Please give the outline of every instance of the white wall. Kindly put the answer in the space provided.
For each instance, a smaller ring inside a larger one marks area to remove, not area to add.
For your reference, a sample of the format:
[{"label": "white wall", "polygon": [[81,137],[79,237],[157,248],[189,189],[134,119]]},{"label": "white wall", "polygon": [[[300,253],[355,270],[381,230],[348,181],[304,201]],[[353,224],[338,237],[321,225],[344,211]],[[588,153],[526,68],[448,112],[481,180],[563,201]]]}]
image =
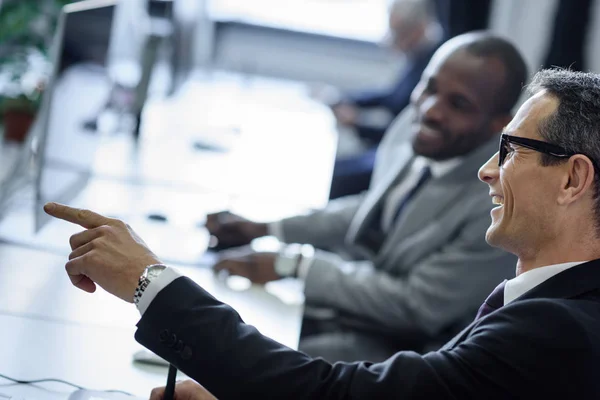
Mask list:
[{"label": "white wall", "polygon": [[587,62],[590,70],[597,73],[600,73],[600,54],[597,50],[600,45],[600,1],[596,0],[591,11],[590,30],[586,47]]},{"label": "white wall", "polygon": [[522,53],[528,65],[530,72],[534,72],[540,67],[546,52],[551,31],[557,0],[495,0],[492,7],[492,13],[490,19],[490,29],[513,42]]},{"label": "white wall", "polygon": [[[217,23],[213,25],[205,22],[198,30],[196,56],[197,66],[206,66],[209,59],[213,60],[215,66],[238,71],[263,74],[311,82],[318,81],[332,84],[344,88],[354,88],[384,86],[393,80],[402,62],[380,49],[375,44],[320,36],[234,23]],[[548,48],[556,6],[559,0],[494,0],[490,22],[490,29],[515,43],[524,56],[532,74],[539,69]],[[600,73],[600,52],[595,51],[600,44],[600,0],[593,7],[587,49],[589,69]]]},{"label": "white wall", "polygon": [[[512,40],[523,53],[532,73],[538,70],[542,63],[549,45],[553,27],[554,15],[558,2],[557,0],[495,0],[490,23],[492,30]],[[586,48],[586,54],[588,67],[591,71],[600,73],[600,53],[596,50],[600,44],[600,1],[596,0],[592,8]]]},{"label": "white wall", "polygon": [[328,37],[234,23],[218,23],[215,30],[214,65],[220,68],[305,81],[329,83],[343,88],[356,88],[385,86],[395,78],[402,61],[372,43],[360,42],[351,40]]}]

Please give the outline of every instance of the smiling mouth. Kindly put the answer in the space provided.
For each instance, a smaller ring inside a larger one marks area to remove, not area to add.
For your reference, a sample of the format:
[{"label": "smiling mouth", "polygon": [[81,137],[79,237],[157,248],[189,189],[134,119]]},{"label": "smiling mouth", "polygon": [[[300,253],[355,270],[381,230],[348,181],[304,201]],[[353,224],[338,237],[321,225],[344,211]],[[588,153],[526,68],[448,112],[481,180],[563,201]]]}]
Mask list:
[{"label": "smiling mouth", "polygon": [[503,197],[497,195],[493,195],[495,196],[492,196],[492,203],[495,205],[500,205],[500,206],[504,204],[504,200]]},{"label": "smiling mouth", "polygon": [[432,128],[426,125],[421,124],[419,127],[419,133],[421,136],[432,137],[439,137],[442,135],[440,131]]}]

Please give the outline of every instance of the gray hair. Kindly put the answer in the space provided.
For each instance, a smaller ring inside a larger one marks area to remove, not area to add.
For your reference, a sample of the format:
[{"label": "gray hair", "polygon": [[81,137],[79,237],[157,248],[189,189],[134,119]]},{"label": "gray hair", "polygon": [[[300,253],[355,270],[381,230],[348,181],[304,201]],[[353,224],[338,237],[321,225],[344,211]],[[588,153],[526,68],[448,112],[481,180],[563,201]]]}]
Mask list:
[{"label": "gray hair", "polygon": [[[546,69],[538,72],[534,77],[527,90],[529,94],[533,95],[543,90],[558,98],[559,104],[556,111],[539,124],[538,129],[540,136],[548,142],[558,145],[571,152],[585,155],[591,159],[595,168],[594,191],[595,206],[594,210],[598,232],[600,236],[600,171],[597,163],[600,159],[600,74],[579,72],[562,69]],[[545,166],[557,164],[565,160],[543,154],[541,154],[541,163]]]},{"label": "gray hair", "polygon": [[404,20],[416,23],[429,21],[435,18],[435,14],[429,0],[392,0],[390,3],[389,10],[390,14],[394,13],[401,17]]}]

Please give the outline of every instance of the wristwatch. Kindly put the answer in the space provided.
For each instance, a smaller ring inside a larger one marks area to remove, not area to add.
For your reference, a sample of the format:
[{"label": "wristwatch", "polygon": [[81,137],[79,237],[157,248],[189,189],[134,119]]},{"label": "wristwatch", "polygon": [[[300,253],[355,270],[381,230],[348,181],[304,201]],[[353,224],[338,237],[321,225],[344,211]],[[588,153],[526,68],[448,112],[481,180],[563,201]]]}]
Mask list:
[{"label": "wristwatch", "polygon": [[138,285],[134,294],[133,302],[136,306],[138,304],[146,288],[147,288],[151,281],[155,280],[167,267],[163,264],[154,264],[146,267],[143,273],[139,278]]},{"label": "wristwatch", "polygon": [[275,272],[281,277],[298,277],[298,271],[300,266],[304,260],[312,259],[314,255],[314,249],[311,245],[303,244],[290,244],[283,247],[280,251],[275,263]]}]

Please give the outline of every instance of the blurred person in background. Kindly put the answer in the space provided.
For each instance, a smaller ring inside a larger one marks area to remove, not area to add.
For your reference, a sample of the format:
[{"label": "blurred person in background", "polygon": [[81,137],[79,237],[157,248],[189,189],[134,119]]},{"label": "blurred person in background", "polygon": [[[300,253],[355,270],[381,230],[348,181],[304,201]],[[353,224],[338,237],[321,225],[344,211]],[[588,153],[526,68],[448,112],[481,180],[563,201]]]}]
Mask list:
[{"label": "blurred person in background", "polygon": [[443,33],[429,0],[393,0],[389,10],[389,30],[383,41],[383,45],[405,56],[405,63],[396,82],[391,87],[381,90],[374,90],[342,95],[334,95],[327,100],[337,121],[341,125],[338,157],[335,164],[330,195],[331,199],[360,192],[367,189],[371,178],[376,149],[384,134],[394,118],[409,104],[411,92],[418,82],[422,73],[433,54],[443,41]]}]

